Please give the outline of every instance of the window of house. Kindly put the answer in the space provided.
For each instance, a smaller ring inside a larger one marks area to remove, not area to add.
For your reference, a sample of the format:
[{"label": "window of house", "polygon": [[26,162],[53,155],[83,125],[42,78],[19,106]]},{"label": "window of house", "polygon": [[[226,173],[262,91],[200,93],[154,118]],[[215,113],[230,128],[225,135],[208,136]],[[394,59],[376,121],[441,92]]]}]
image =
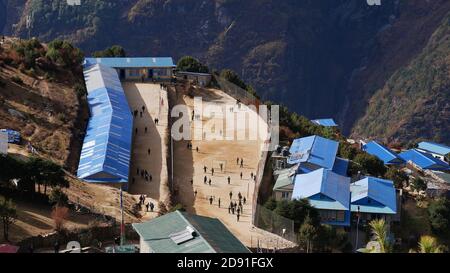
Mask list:
[{"label": "window of house", "polygon": [[133,77],[137,77],[140,76],[140,70],[138,69],[130,69],[129,71],[129,75]]},{"label": "window of house", "polygon": [[337,214],[337,221],[343,222],[344,220],[345,222],[345,212],[343,211],[338,211]]}]

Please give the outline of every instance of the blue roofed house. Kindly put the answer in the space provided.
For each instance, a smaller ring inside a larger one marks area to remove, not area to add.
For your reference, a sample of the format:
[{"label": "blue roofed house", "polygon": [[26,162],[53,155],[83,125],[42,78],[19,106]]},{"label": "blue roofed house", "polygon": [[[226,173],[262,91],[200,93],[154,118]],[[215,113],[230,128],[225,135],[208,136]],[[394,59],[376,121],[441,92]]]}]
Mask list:
[{"label": "blue roofed house", "polygon": [[423,170],[446,171],[450,170],[450,165],[445,162],[438,159],[431,155],[432,154],[422,152],[416,149],[412,149],[401,153],[398,155],[404,160],[409,163],[411,163],[416,167]]},{"label": "blue roofed house", "polygon": [[450,162],[447,156],[450,154],[450,147],[449,147],[445,145],[432,142],[419,142],[417,150],[418,150],[422,152],[430,154],[436,158],[446,162]]},{"label": "blue roofed house", "polygon": [[308,199],[312,206],[319,210],[320,217],[322,223],[337,226],[347,227],[350,226],[350,178],[336,174],[330,170],[324,168],[305,174],[300,174],[295,177],[295,182],[292,199]]},{"label": "blue roofed house", "polygon": [[307,173],[322,168],[333,170],[342,175],[346,175],[348,167],[348,160],[342,159],[337,157],[338,147],[339,149],[339,142],[318,136],[311,136],[302,138],[295,139],[292,144],[289,151],[290,155],[287,162],[292,165],[299,164],[298,173]]},{"label": "blue roofed house", "polygon": [[358,212],[360,213],[361,220],[369,222],[373,219],[377,219],[381,218],[385,219],[388,223],[396,219],[394,219],[397,213],[397,193],[393,181],[372,177],[366,177],[350,185],[351,197],[351,210],[354,215]]},{"label": "blue roofed house", "polygon": [[372,141],[368,143],[364,145],[363,144],[362,150],[366,152],[371,155],[375,156],[384,162],[385,165],[392,165],[403,164],[406,162],[398,156],[399,155],[393,152],[393,151],[381,144],[375,141]]},{"label": "blue roofed house", "polygon": [[312,120],[312,122],[318,125],[326,127],[338,127],[337,123],[332,119],[330,118],[326,119],[318,119]]},{"label": "blue roofed house", "polygon": [[349,165],[349,160],[337,157],[339,143],[335,141],[318,136],[310,136],[308,137],[300,138],[293,141],[289,151],[290,154],[286,163],[292,167],[282,170],[274,171],[275,185],[273,189],[274,197],[277,200],[288,200],[292,199],[292,193],[294,188],[295,180],[294,181],[295,174],[304,174],[312,172],[316,170],[322,169],[330,170],[339,175],[346,177]]},{"label": "blue roofed house", "polygon": [[132,144],[133,124],[133,118],[123,89],[115,69],[101,65],[93,65],[84,69],[84,75],[88,94],[87,97],[90,113],[90,117],[82,148],[77,175],[79,178],[87,182],[100,183],[115,183],[124,184],[128,183]]},{"label": "blue roofed house", "polygon": [[172,58],[170,57],[146,57],[142,58],[120,57],[114,57],[110,58],[85,58],[85,67],[91,66],[95,64],[99,64],[116,69],[120,79],[123,80],[167,80],[173,78],[173,69],[176,67]]}]

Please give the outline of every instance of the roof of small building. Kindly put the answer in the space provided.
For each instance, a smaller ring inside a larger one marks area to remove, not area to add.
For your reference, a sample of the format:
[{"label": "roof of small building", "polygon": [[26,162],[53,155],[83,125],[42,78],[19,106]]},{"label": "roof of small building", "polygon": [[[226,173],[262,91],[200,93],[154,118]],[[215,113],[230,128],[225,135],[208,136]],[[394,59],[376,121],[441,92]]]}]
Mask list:
[{"label": "roof of small building", "polygon": [[311,136],[302,138],[295,139],[290,148],[290,156],[288,160],[288,164],[295,164],[305,162],[311,163],[324,168],[328,169],[332,169],[335,162],[339,144],[338,142],[318,136]]},{"label": "roof of small building", "polygon": [[[361,212],[368,213],[393,214],[396,214],[397,210],[397,205],[396,190],[394,185],[392,181],[373,177],[367,177],[351,184],[350,188],[351,192],[351,203],[352,201],[351,210],[357,212],[359,207]],[[376,203],[367,203],[355,204],[359,201],[364,199],[369,198],[376,201]]]},{"label": "roof of small building", "polygon": [[337,157],[332,170],[336,173],[343,176],[347,176],[349,164],[349,160]]},{"label": "roof of small building", "polygon": [[400,157],[404,160],[408,162],[409,161],[413,162],[414,164],[418,166],[422,169],[437,170],[449,170],[450,166],[446,163],[438,159],[433,157],[432,155],[422,152],[419,151],[415,149],[411,149],[411,150],[406,151],[399,154]]},{"label": "roof of small building", "polygon": [[285,169],[277,171],[276,176],[277,174],[277,178],[274,186],[273,189],[274,190],[280,189],[290,185],[294,185],[295,169],[288,168],[290,169]]},{"label": "roof of small building", "polygon": [[[154,219],[144,223],[133,224],[133,227],[145,242],[149,244],[152,249],[155,253],[251,253],[223,224],[220,220],[196,215],[189,214],[184,212],[177,211]],[[187,227],[194,229],[195,235],[193,238],[178,244],[171,238],[175,234],[184,231]]]},{"label": "roof of small building", "polygon": [[[350,184],[351,178],[339,175],[331,171],[323,168],[306,174],[300,174],[295,177],[295,184],[293,194],[293,199],[302,199],[306,198],[310,200],[311,205],[319,209],[338,210],[350,210]],[[311,200],[310,198],[319,194],[323,195],[329,198],[318,199]]]},{"label": "roof of small building", "polygon": [[329,118],[327,119],[318,119],[312,120],[312,122],[318,125],[326,127],[336,127],[338,126],[334,119]]},{"label": "roof of small building", "polygon": [[85,66],[88,66],[96,64],[101,64],[109,67],[118,68],[171,68],[176,67],[171,57],[109,57],[105,58],[85,58]]},{"label": "roof of small building", "polygon": [[385,146],[375,141],[372,141],[364,145],[363,149],[368,153],[378,158],[388,165],[391,164],[399,164],[404,163],[403,159],[402,159],[395,153],[391,150]]},{"label": "roof of small building", "polygon": [[450,147],[449,147],[445,145],[432,142],[421,142],[418,144],[418,148],[422,150],[437,154],[444,156],[450,153]]}]

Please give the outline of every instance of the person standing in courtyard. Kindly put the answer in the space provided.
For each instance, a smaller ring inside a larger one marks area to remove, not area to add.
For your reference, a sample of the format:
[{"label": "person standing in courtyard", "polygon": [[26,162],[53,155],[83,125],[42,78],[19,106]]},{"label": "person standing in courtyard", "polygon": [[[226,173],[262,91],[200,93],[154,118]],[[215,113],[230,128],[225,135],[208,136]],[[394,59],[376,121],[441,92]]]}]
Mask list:
[{"label": "person standing in courtyard", "polygon": [[148,152],[149,157],[151,153],[151,149],[149,147]]},{"label": "person standing in courtyard", "polygon": [[218,202],[218,207],[221,208],[221,199],[219,197]]},{"label": "person standing in courtyard", "polygon": [[212,184],[212,179],[210,178],[208,183],[210,187]]},{"label": "person standing in courtyard", "polygon": [[229,175],[228,180],[228,185],[230,185],[231,181],[231,177]]},{"label": "person standing in courtyard", "polygon": [[243,173],[241,171],[240,175],[241,181],[243,178]]},{"label": "person standing in courtyard", "polygon": [[232,200],[233,193],[230,191],[229,196],[230,196],[230,200]]},{"label": "person standing in courtyard", "polygon": [[238,223],[240,219],[240,215],[238,211],[237,216],[237,221]]},{"label": "person standing in courtyard", "polygon": [[214,168],[212,168],[211,171],[212,176],[214,176]]},{"label": "person standing in courtyard", "polygon": [[150,212],[149,211],[150,204],[148,202],[146,205],[146,212]]},{"label": "person standing in courtyard", "polygon": [[244,206],[245,205],[247,200],[244,196],[243,201]]},{"label": "person standing in courtyard", "polygon": [[243,168],[244,167],[244,163],[243,159],[241,159],[240,164],[240,168]]},{"label": "person standing in courtyard", "polygon": [[239,165],[239,160],[241,159],[237,158],[237,165]]},{"label": "person standing in courtyard", "polygon": [[208,172],[207,171],[207,167],[205,165],[204,167],[204,173]]},{"label": "person standing in courtyard", "polygon": [[151,201],[150,204],[150,209],[152,213],[154,210],[154,205]]},{"label": "person standing in courtyard", "polygon": [[212,205],[213,201],[213,197],[211,196],[209,199],[210,205]]}]

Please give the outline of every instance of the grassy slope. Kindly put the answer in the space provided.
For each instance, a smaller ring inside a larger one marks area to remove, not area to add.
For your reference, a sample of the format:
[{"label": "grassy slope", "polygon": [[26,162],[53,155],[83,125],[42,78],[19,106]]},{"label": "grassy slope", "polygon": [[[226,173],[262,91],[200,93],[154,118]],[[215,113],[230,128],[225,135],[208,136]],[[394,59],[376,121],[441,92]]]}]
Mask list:
[{"label": "grassy slope", "polygon": [[443,21],[441,26],[437,29],[422,52],[407,66],[397,71],[388,81],[383,88],[377,91],[370,101],[366,114],[355,126],[354,135],[369,137],[376,137],[391,141],[401,140],[405,142],[415,141],[417,136],[431,140],[445,142],[450,139],[450,92],[449,88],[450,80],[449,70],[450,66],[450,43],[449,39],[450,31],[449,21],[450,14]]}]

